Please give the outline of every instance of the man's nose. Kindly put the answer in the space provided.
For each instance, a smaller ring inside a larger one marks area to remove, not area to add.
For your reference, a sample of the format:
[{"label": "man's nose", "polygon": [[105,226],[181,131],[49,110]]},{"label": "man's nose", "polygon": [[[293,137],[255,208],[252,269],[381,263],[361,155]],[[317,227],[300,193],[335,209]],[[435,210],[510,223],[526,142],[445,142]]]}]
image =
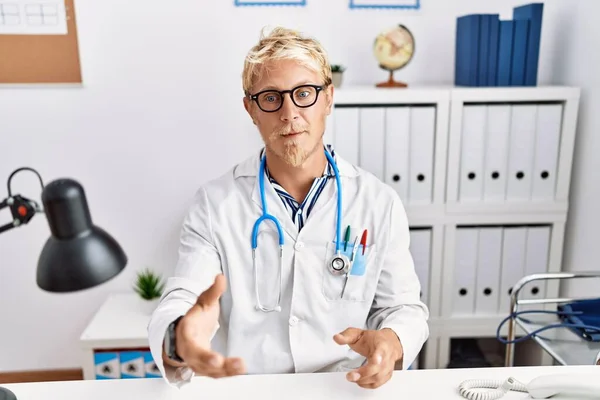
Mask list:
[{"label": "man's nose", "polygon": [[281,119],[282,121],[287,122],[295,120],[299,118],[299,111],[297,106],[293,102],[289,94],[284,94],[282,99],[283,103],[280,111]]}]

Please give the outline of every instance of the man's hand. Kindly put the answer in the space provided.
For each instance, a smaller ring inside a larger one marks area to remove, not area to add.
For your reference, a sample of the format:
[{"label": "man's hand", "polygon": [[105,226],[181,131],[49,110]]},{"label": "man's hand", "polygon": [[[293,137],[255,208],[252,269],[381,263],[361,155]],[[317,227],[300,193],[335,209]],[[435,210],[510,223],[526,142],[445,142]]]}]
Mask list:
[{"label": "man's hand", "polygon": [[245,373],[245,366],[242,359],[236,358],[225,358],[220,354],[211,350],[210,342],[213,333],[217,326],[220,311],[219,300],[226,287],[226,278],[221,274],[216,277],[212,286],[200,294],[195,305],[191,307],[178,324],[175,332],[176,338],[176,352],[183,359],[185,364],[189,367],[198,375],[207,376],[215,378],[237,375]]},{"label": "man's hand", "polygon": [[334,336],[335,342],[341,345],[348,345],[351,349],[367,358],[367,362],[362,366],[347,374],[347,379],[352,382],[356,382],[360,387],[373,389],[379,387],[388,381],[392,376],[396,361],[402,360],[403,356],[403,349],[399,339],[391,329],[375,330],[365,330],[354,328],[349,328]]}]

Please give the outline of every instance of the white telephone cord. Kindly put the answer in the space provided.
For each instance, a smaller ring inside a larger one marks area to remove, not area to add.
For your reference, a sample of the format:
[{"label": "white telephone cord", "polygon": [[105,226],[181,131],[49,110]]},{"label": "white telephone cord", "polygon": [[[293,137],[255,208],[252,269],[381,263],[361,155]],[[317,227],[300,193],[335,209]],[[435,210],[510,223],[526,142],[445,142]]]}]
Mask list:
[{"label": "white telephone cord", "polygon": [[[473,379],[464,381],[460,384],[459,389],[460,394],[466,399],[471,400],[494,400],[502,398],[509,390],[527,393],[528,391],[527,386],[513,378],[510,377],[504,381],[498,380],[493,380]],[[486,392],[483,392],[477,389],[486,389],[484,388],[494,389]]]}]

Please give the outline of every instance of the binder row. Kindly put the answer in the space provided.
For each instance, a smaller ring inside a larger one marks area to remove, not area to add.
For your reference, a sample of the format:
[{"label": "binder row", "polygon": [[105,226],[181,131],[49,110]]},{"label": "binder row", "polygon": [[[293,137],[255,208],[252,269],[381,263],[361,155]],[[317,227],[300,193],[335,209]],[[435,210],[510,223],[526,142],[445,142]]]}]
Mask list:
[{"label": "binder row", "polygon": [[543,3],[533,3],[513,8],[513,20],[500,20],[499,14],[472,14],[459,17],[456,24],[455,64],[455,84],[463,86],[483,87],[488,86],[537,86],[537,80],[543,11]]},{"label": "binder row", "polygon": [[459,202],[554,201],[562,121],[562,104],[519,104],[517,105],[465,105],[463,112],[463,120],[461,136],[461,160],[458,197]]},{"label": "binder row", "polygon": [[146,378],[160,378],[161,376],[149,350],[125,350],[121,351],[96,351],[94,355],[95,373],[96,379],[123,379]]},{"label": "binder row", "polygon": [[421,285],[421,299],[424,303],[429,304],[429,293],[428,291],[430,279],[431,257],[432,247],[431,249],[432,232],[432,228],[414,228],[410,227],[410,252],[412,256],[415,270]]},{"label": "binder row", "polygon": [[[452,316],[493,315],[508,315],[510,311],[510,295],[513,287],[522,277],[530,274],[546,272],[549,257],[551,226],[523,226],[487,227],[458,227],[456,231],[454,274],[452,305]],[[519,295],[523,299],[539,299],[544,297],[546,289],[544,281],[523,287],[525,291]]]},{"label": "binder row", "polygon": [[430,204],[433,200],[433,176],[436,112],[435,106],[428,106],[358,107],[336,106],[333,111],[332,128],[335,137],[334,148],[350,162],[372,173],[395,189],[405,204]]}]

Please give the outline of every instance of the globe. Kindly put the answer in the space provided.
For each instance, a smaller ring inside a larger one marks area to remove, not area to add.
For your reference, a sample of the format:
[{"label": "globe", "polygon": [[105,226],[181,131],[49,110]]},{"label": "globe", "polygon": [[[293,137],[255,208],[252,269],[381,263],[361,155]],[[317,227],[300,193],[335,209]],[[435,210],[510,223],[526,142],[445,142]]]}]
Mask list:
[{"label": "globe", "polygon": [[402,68],[408,64],[413,57],[414,53],[414,38],[411,32],[406,26],[400,24],[384,30],[376,37],[373,48],[374,55],[379,63],[380,68],[389,71],[389,77],[388,81],[378,83],[376,87],[407,87],[407,83],[394,81],[394,72]]}]

